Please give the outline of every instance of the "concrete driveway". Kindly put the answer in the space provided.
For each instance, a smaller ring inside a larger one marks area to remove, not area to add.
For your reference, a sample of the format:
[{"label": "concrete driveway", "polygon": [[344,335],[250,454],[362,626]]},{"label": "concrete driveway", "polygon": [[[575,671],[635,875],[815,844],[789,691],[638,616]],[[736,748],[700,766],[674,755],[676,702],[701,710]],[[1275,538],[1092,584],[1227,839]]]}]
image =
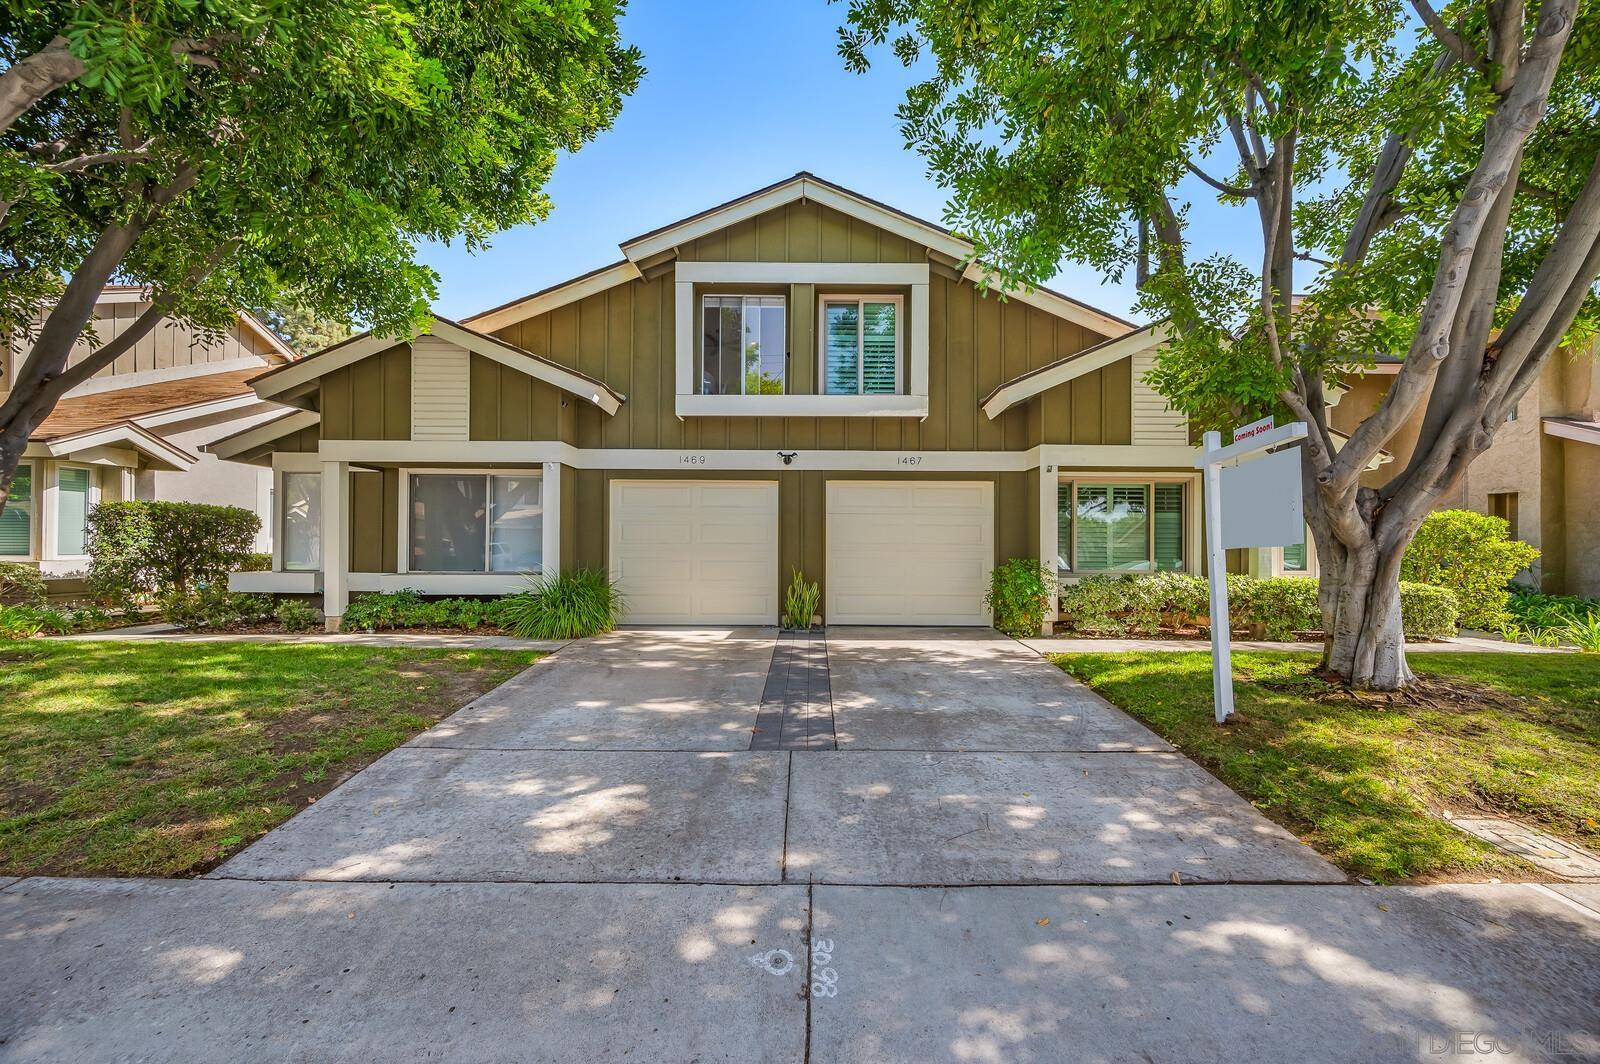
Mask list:
[{"label": "concrete driveway", "polygon": [[[1509,1059],[1600,1059],[1600,889],[1513,885],[1383,890],[1355,885],[1164,742],[1021,645],[989,631],[832,629],[824,646],[781,641],[773,630],[631,631],[568,646],[365,770],[202,880],[183,882],[47,880],[0,883],[0,1061],[323,1059],[863,1061],[1202,1060],[1432,1060],[1463,1035]],[[806,728],[779,726],[803,711]]]}]

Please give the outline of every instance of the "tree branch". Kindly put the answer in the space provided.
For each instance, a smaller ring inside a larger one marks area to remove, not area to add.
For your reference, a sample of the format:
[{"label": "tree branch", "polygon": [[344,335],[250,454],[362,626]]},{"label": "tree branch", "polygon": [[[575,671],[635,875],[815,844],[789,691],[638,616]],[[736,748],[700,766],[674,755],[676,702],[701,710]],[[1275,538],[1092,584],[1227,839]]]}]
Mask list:
[{"label": "tree branch", "polygon": [[1185,166],[1190,172],[1225,195],[1241,198],[1249,198],[1255,195],[1254,189],[1230,184],[1216,179],[1205,172],[1189,160],[1185,160]]},{"label": "tree branch", "polygon": [[45,97],[82,76],[86,65],[68,50],[66,37],[56,36],[39,51],[20,60],[0,74],[0,132],[7,130],[24,114]]},{"label": "tree branch", "polygon": [[150,149],[154,142],[152,138],[134,149],[122,151],[108,151],[81,155],[72,159],[43,164],[43,168],[60,173],[76,172],[107,164],[116,163],[121,164],[149,160],[152,156]]},{"label": "tree branch", "polygon": [[1434,36],[1463,64],[1488,77],[1489,72],[1486,61],[1460,34],[1446,25],[1427,0],[1410,0],[1411,5]]}]

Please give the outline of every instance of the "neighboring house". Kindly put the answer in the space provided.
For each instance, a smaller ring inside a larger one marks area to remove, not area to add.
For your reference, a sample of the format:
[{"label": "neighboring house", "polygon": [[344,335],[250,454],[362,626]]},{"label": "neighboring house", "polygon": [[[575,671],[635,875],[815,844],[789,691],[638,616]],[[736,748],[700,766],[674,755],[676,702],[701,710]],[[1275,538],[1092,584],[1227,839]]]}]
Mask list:
[{"label": "neighboring house", "polygon": [[[271,549],[271,475],[224,464],[201,450],[208,443],[281,414],[281,409],[259,400],[246,382],[266,369],[291,363],[295,356],[283,341],[252,315],[241,311],[235,324],[219,336],[200,335],[178,321],[163,321],[126,354],[66,395],[31,437],[0,520],[0,560],[34,562],[48,576],[66,575],[87,569],[86,520],[89,509],[102,500],[153,499],[225,504],[251,509],[264,519],[258,549]],[[95,308],[93,340],[81,341],[73,363],[123,330],[148,307],[147,294],[138,288],[108,286]],[[0,345],[0,400],[9,389],[12,374],[27,356],[26,346],[11,350]]]},{"label": "neighboring house", "polygon": [[[1600,363],[1591,347],[1559,350],[1518,405],[1515,414],[1498,430],[1493,445],[1470,465],[1458,486],[1438,499],[1434,509],[1466,509],[1506,519],[1512,536],[1540,549],[1541,557],[1521,579],[1548,592],[1600,596],[1600,515],[1591,503],[1600,479]],[[1329,416],[1336,434],[1348,434],[1375,411],[1399,371],[1400,360],[1385,357],[1363,372],[1350,374]],[[1248,560],[1229,567],[1259,575],[1317,575],[1315,548],[1306,543],[1292,549],[1252,551]],[[1406,466],[1415,448],[1426,407],[1423,403],[1390,440],[1381,468],[1371,468],[1364,479],[1369,486],[1379,486]]]},{"label": "neighboring house", "polygon": [[1187,423],[1141,381],[1162,335],[1048,290],[986,294],[969,244],[944,229],[805,173],[623,243],[624,260],[458,323],[442,319],[406,343],[365,334],[254,379],[256,395],[297,409],[210,446],[217,456],[271,468],[277,483],[273,572],[234,574],[236,589],[318,594],[333,624],[354,592],[413,588],[425,594],[494,594],[519,589],[527,573],[600,566],[620,580],[630,623],[775,624],[792,569],[823,585],[822,613],[830,623],[985,624],[983,598],[993,564],[1014,557],[1055,558],[1064,574],[1200,568],[1200,507]]}]

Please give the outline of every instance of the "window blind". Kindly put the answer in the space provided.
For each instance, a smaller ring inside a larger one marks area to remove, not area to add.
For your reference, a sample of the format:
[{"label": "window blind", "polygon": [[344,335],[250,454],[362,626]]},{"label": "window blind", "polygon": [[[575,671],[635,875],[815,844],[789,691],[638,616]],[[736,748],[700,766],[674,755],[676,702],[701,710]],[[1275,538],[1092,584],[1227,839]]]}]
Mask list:
[{"label": "window blind", "polygon": [[17,467],[4,511],[0,513],[0,556],[18,556],[25,557],[30,555],[33,506],[31,483],[33,465],[24,461]]},{"label": "window blind", "polygon": [[1183,566],[1183,486],[1178,484],[1156,484],[1154,488],[1154,543],[1156,569],[1166,571],[1182,570]]},{"label": "window blind", "polygon": [[897,338],[896,304],[891,303],[864,303],[863,308],[862,360],[862,394],[884,395],[897,393],[896,366]]},{"label": "window blind", "polygon": [[87,553],[87,521],[90,499],[90,471],[82,468],[62,467],[57,473],[57,553],[65,557],[81,556]]},{"label": "window blind", "polygon": [[857,303],[830,303],[825,304],[825,356],[824,382],[826,394],[857,394],[859,371],[859,329],[860,315]]}]

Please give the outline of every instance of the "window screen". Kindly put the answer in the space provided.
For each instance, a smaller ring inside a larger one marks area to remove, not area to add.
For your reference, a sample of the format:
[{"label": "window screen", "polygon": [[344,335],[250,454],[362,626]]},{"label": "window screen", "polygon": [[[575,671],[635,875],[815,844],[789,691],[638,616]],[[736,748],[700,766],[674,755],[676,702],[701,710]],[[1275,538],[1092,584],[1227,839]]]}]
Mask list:
[{"label": "window screen", "polygon": [[56,542],[57,553],[63,557],[84,556],[87,552],[87,521],[90,504],[90,470],[63,466],[57,471]]}]

